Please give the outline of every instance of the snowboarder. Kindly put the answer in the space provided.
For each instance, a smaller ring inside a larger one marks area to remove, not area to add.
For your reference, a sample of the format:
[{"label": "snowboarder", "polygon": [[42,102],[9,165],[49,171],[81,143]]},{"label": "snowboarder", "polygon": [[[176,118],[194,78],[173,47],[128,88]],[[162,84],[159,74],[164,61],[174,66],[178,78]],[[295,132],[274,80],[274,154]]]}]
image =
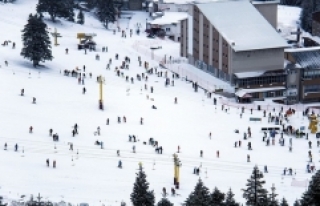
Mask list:
[{"label": "snowboarder", "polygon": [[49,159],[46,160],[47,167],[49,167],[50,163],[49,164]]},{"label": "snowboarder", "polygon": [[120,159],[118,163],[118,168],[122,169],[122,163]]},{"label": "snowboarder", "polygon": [[33,131],[33,127],[31,125],[29,128],[29,133],[32,133]]}]

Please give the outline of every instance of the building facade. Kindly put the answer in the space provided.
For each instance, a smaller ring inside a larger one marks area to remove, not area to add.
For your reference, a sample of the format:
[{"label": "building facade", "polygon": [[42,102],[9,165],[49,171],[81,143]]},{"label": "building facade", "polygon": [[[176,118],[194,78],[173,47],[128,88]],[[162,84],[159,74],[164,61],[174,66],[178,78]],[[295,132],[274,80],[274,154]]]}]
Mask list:
[{"label": "building facade", "polygon": [[287,77],[287,89],[286,93],[287,101],[288,103],[307,102],[320,102],[320,47],[312,47],[310,48],[306,48],[286,49],[285,52],[286,65]]},{"label": "building facade", "polygon": [[275,3],[265,4],[253,4],[246,0],[238,1],[219,1],[210,3],[193,5],[189,11],[189,18],[181,22],[181,36],[180,55],[189,59],[189,63],[200,69],[205,71],[236,86],[237,89],[250,89],[250,93],[255,97],[273,97],[282,96],[285,89],[285,72],[283,66],[284,49],[288,46],[284,39],[278,34],[274,27],[259,11],[255,6],[258,5],[261,11],[265,11],[262,7],[266,5],[270,8],[274,7]]}]

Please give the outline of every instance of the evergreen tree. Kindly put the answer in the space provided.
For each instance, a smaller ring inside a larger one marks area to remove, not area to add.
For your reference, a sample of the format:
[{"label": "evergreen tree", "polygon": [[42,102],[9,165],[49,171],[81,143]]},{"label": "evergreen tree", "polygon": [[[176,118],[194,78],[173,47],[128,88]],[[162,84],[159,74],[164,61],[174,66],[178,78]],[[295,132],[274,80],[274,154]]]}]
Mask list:
[{"label": "evergreen tree", "polygon": [[48,35],[47,26],[43,21],[41,16],[36,14],[37,15],[34,15],[30,14],[29,17],[28,22],[25,26],[23,30],[22,39],[24,47],[22,50],[21,54],[23,57],[28,59],[33,62],[34,67],[38,66],[41,61],[43,62],[46,60],[51,60],[54,58],[52,57],[51,44],[50,39]]},{"label": "evergreen tree", "polygon": [[215,186],[213,193],[209,196],[211,196],[210,205],[215,206],[223,206],[224,204],[223,202],[225,198],[225,194],[220,192],[220,190],[216,187]]},{"label": "evergreen tree", "polygon": [[103,24],[105,28],[108,28],[108,23],[110,22],[114,23],[116,19],[115,20],[116,14],[116,10],[114,6],[114,0],[98,0],[97,7],[97,15],[99,19]]},{"label": "evergreen tree", "polygon": [[88,9],[92,9],[97,6],[97,1],[99,0],[85,0],[86,4],[86,6]]},{"label": "evergreen tree", "polygon": [[267,189],[266,191],[263,187],[263,183],[264,185],[266,181],[262,180],[263,176],[263,173],[259,171],[258,167],[256,165],[253,170],[252,175],[251,174],[250,179],[246,180],[248,181],[246,185],[248,187],[245,189],[243,189],[243,196],[246,200],[246,205],[251,206],[262,206],[267,205],[268,200],[267,195]]},{"label": "evergreen tree", "polygon": [[157,206],[173,206],[173,204],[166,198],[162,198],[157,204]]},{"label": "evergreen tree", "polygon": [[279,206],[278,200],[275,198],[279,195],[275,193],[275,189],[276,189],[274,186],[274,184],[271,188],[271,192],[272,191],[270,195],[269,196],[268,202],[268,206]]},{"label": "evergreen tree", "polygon": [[206,206],[210,205],[211,197],[210,198],[210,193],[208,188],[204,186],[204,185],[200,178],[198,182],[196,185],[194,190],[189,196],[185,202],[185,206]]},{"label": "evergreen tree", "polygon": [[226,195],[225,201],[224,205],[227,206],[239,206],[239,203],[236,203],[234,197],[234,195],[231,189],[231,187]]},{"label": "evergreen tree", "polygon": [[280,4],[282,5],[295,6],[301,6],[302,0],[280,0]]},{"label": "evergreen tree", "polygon": [[55,1],[49,0],[39,0],[36,9],[38,13],[47,12],[50,16],[52,21],[55,22],[56,18],[58,17],[62,17],[67,18],[67,19],[72,21],[74,15],[73,10],[73,4],[74,4],[73,0],[53,0]]},{"label": "evergreen tree", "polygon": [[301,201],[301,205],[303,206],[307,205],[310,206],[314,206],[319,205],[320,201],[320,170],[318,170],[315,175],[313,175],[308,187],[308,189],[303,195]]},{"label": "evergreen tree", "polygon": [[83,25],[85,20],[85,18],[82,10],[80,8],[77,18],[77,23]]},{"label": "evergreen tree", "polygon": [[320,10],[320,1],[318,0],[303,0],[302,5],[302,11],[300,17],[301,27],[306,31],[311,33],[312,31],[312,13],[313,13]]},{"label": "evergreen tree", "polygon": [[301,206],[300,201],[298,200],[296,200],[293,205],[294,206]]},{"label": "evergreen tree", "polygon": [[282,198],[282,199],[279,206],[289,206],[289,204],[288,204],[286,199],[284,198]]},{"label": "evergreen tree", "polygon": [[148,191],[149,187],[149,184],[146,179],[146,175],[143,170],[142,168],[141,168],[137,174],[136,181],[134,184],[133,193],[132,191],[131,196],[130,198],[133,205],[134,206],[153,206],[155,202],[155,199],[153,191]]}]

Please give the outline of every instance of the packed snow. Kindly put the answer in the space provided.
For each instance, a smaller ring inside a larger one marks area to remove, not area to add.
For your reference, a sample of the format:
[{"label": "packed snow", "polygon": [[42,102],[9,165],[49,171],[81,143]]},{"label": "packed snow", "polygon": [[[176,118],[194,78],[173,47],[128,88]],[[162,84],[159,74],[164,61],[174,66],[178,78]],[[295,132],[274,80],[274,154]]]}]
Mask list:
[{"label": "packed snow", "polygon": [[[179,145],[182,151],[178,154],[182,163],[179,196],[169,198],[176,206],[183,202],[191,192],[200,177],[211,190],[216,186],[225,193],[231,187],[235,195],[236,200],[243,203],[242,192],[254,166],[258,165],[261,170],[267,164],[269,172],[265,174],[266,183],[265,188],[269,190],[274,183],[280,197],[286,197],[291,205],[306,189],[305,183],[312,175],[305,172],[308,161],[308,141],[303,138],[299,139],[293,138],[293,152],[288,152],[289,137],[285,135],[286,147],[278,145],[279,133],[276,137],[275,145],[266,146],[262,139],[261,127],[275,125],[268,122],[261,111],[254,110],[252,116],[249,109],[253,105],[245,106],[247,108],[241,119],[239,109],[242,105],[226,106],[227,112],[221,110],[222,100],[217,94],[208,99],[202,90],[194,92],[191,85],[182,78],[174,78],[174,86],[164,86],[165,78],[147,74],[148,80],[137,81],[136,75],[147,71],[138,65],[138,55],[143,61],[148,61],[153,68],[157,67],[164,74],[167,70],[159,68],[159,60],[153,60],[150,52],[140,53],[136,46],[138,42],[153,42],[162,46],[160,57],[169,56],[180,57],[169,45],[168,40],[148,39],[143,31],[138,37],[135,31],[139,22],[144,29],[148,12],[133,12],[131,20],[120,19],[119,26],[128,33],[126,38],[121,38],[121,32],[113,32],[102,27],[93,14],[86,13],[84,26],[61,20],[54,24],[45,16],[50,32],[56,28],[61,35],[58,46],[53,46],[53,61],[44,63],[45,67],[33,68],[32,63],[20,56],[21,46],[21,31],[30,13],[35,13],[36,0],[19,0],[16,4],[0,5],[0,42],[10,40],[17,43],[16,49],[6,46],[0,46],[0,126],[0,145],[8,144],[8,150],[0,150],[0,194],[11,200],[18,200],[21,195],[40,194],[45,200],[69,202],[73,204],[87,202],[91,205],[119,205],[122,200],[130,206],[130,198],[139,162],[143,164],[151,189],[155,191],[157,202],[162,197],[161,193],[163,186],[169,191],[173,186],[173,156]],[[97,51],[85,54],[83,50],[76,50],[79,41],[76,37],[79,32],[96,33]],[[302,116],[301,107],[293,116],[289,117],[289,124],[296,128],[308,127],[308,119]],[[126,55],[131,61],[129,70],[121,70],[124,74],[134,78],[134,84],[116,75],[115,68],[120,66]],[[82,69],[86,65],[84,85],[78,83],[77,78],[63,75],[64,70]],[[99,85],[96,79],[100,74],[106,79],[103,87],[104,111],[98,109]],[[313,144],[314,162],[317,169],[319,160],[315,134],[308,135]],[[163,147],[163,154],[157,154],[154,147],[147,144],[151,136]],[[268,112],[277,115],[281,106],[268,102]],[[282,176],[284,167],[292,168],[296,176]],[[253,137],[243,141],[243,134],[250,125]],[[59,135],[59,141],[55,143],[49,135],[50,128]],[[213,85],[226,84],[210,76],[206,81]],[[79,134],[73,137],[71,132],[75,123],[79,126]],[[261,117],[263,122],[250,122],[249,117]],[[105,142],[103,149],[94,144],[96,140]],[[126,123],[117,123],[117,118],[123,116],[127,119]],[[129,142],[129,135],[136,135],[138,142]],[[242,141],[241,148],[234,148],[234,141]],[[195,167],[201,167],[199,176],[192,173]],[[192,67],[199,76],[209,75]],[[107,70],[106,65],[112,57],[111,69]],[[123,169],[117,169],[118,160],[122,161]],[[253,150],[249,151],[246,146],[250,140]],[[97,127],[101,127],[101,136],[96,135]],[[52,160],[57,161],[57,168],[52,168]],[[213,105],[213,97],[218,99],[217,107]],[[101,48],[108,46],[108,52],[101,52]],[[133,29],[133,37],[129,38],[129,29]],[[50,167],[46,167],[46,159],[50,159]],[[20,91],[23,87],[25,95],[20,97]],[[19,147],[18,152],[13,151],[16,143]],[[36,104],[32,104],[32,97],[36,97]],[[29,133],[29,126],[33,126],[33,133]],[[97,54],[101,55],[99,61],[94,58]],[[144,120],[143,125],[139,124],[141,116]],[[119,60],[115,60],[115,53],[119,54]],[[88,90],[85,94],[81,93],[84,87]],[[110,124],[106,125],[106,118],[110,119]],[[171,80],[172,73],[168,71],[168,76]],[[173,104],[176,96],[179,103]],[[252,162],[247,162],[248,153]],[[65,48],[69,48],[69,53],[65,54]],[[131,152],[135,144],[136,153]],[[152,85],[155,92],[149,92]],[[74,150],[69,150],[72,142]],[[120,157],[115,153],[120,149]],[[218,150],[221,157],[215,156]],[[200,149],[204,155],[200,158]],[[8,60],[8,67],[3,62]],[[213,138],[208,138],[211,131]],[[240,133],[234,133],[237,128]],[[93,77],[88,77],[91,72]]]}]

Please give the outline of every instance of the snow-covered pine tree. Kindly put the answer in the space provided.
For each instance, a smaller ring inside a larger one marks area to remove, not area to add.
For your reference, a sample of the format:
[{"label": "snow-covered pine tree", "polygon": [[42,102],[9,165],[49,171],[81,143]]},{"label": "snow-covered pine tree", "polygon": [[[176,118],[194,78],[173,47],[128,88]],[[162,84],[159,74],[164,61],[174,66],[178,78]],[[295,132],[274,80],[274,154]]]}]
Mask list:
[{"label": "snow-covered pine tree", "polygon": [[320,10],[320,1],[318,0],[303,0],[302,5],[302,10],[300,16],[300,24],[302,28],[306,31],[311,33],[312,31],[312,13],[313,13]]},{"label": "snow-covered pine tree", "polygon": [[301,206],[300,201],[298,200],[296,200],[293,205],[294,206]]},{"label": "snow-covered pine tree", "polygon": [[109,22],[115,22],[116,18],[116,10],[114,6],[114,0],[98,0],[97,7],[97,15],[99,19],[103,24],[105,28],[109,28],[108,27]]},{"label": "snow-covered pine tree", "polygon": [[214,189],[214,190],[210,196],[211,198],[210,205],[215,206],[222,206],[225,204],[223,203],[225,199],[225,194],[221,192],[220,191],[216,186]]},{"label": "snow-covered pine tree", "polygon": [[263,176],[263,173],[259,171],[258,167],[256,165],[253,170],[252,175],[251,174],[250,179],[246,180],[248,181],[246,185],[248,187],[245,189],[243,189],[243,196],[246,200],[246,205],[251,206],[258,206],[267,205],[268,199],[267,194],[268,194],[267,190],[263,188],[263,184],[265,184],[265,182],[266,181],[262,180]]},{"label": "snow-covered pine tree", "polygon": [[276,189],[274,185],[274,183],[271,188],[271,194],[269,194],[268,202],[268,206],[279,206],[278,200],[275,198],[279,195],[275,193],[275,189]]},{"label": "snow-covered pine tree", "polygon": [[137,174],[136,172],[137,178],[136,176],[136,181],[134,184],[133,191],[130,196],[131,201],[133,205],[134,206],[154,206],[155,202],[155,199],[153,191],[149,191],[149,184],[146,179],[146,175],[142,168],[141,168]]},{"label": "snow-covered pine tree", "polygon": [[173,204],[166,198],[162,198],[157,204],[157,206],[173,206]]},{"label": "snow-covered pine tree", "polygon": [[30,14],[29,16],[28,23],[27,23],[22,31],[23,32],[22,37],[23,44],[24,46],[21,52],[21,54],[23,57],[28,59],[33,62],[34,67],[38,66],[41,61],[43,62],[46,60],[52,60],[53,58],[51,48],[51,44],[50,39],[48,35],[47,26],[43,21],[41,15],[37,14],[34,15]]},{"label": "snow-covered pine tree", "polygon": [[234,197],[234,195],[231,189],[232,188],[230,188],[226,195],[224,205],[227,206],[239,206],[239,203],[236,203]]},{"label": "snow-covered pine tree", "polygon": [[301,206],[306,206],[306,205],[310,206],[314,206],[319,205],[320,201],[320,170],[318,170],[315,175],[313,175],[311,180],[309,183],[308,190],[304,193],[300,202],[301,204]]},{"label": "snow-covered pine tree", "polygon": [[201,179],[200,178],[198,182],[196,185],[194,190],[189,196],[185,202],[185,206],[206,206],[210,205],[210,201],[211,199],[209,189],[205,186],[204,185]]},{"label": "snow-covered pine tree", "polygon": [[284,198],[283,197],[279,205],[280,206],[289,206],[289,204],[288,204],[286,199]]},{"label": "snow-covered pine tree", "polygon": [[77,23],[83,25],[85,20],[84,14],[82,10],[80,9],[78,14],[77,17]]},{"label": "snow-covered pine tree", "polygon": [[56,18],[59,17],[63,17],[69,20],[72,20],[73,18],[74,13],[73,12],[73,0],[53,0],[55,1],[49,0],[39,0],[37,5],[36,9],[38,13],[47,12],[50,16],[52,21],[55,22]]}]

